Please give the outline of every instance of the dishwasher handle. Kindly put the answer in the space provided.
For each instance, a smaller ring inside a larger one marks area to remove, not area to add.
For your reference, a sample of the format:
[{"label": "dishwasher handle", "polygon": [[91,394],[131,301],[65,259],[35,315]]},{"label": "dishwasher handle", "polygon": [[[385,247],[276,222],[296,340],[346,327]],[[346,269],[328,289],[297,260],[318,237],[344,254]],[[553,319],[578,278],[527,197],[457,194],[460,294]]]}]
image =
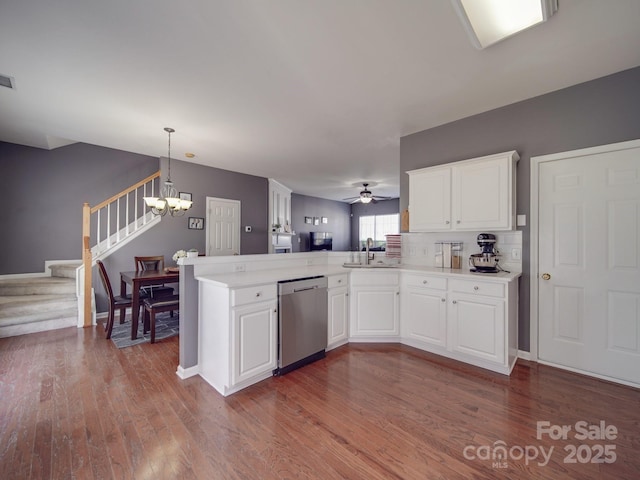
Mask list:
[{"label": "dishwasher handle", "polygon": [[293,292],[294,293],[311,290],[319,288],[318,284],[310,287],[294,289]]}]

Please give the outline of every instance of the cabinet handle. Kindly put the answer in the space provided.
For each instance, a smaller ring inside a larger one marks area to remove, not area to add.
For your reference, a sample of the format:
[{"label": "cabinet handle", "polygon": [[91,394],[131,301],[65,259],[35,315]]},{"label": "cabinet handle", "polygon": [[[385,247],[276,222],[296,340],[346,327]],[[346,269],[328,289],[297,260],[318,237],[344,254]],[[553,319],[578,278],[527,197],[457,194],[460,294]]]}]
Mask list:
[{"label": "cabinet handle", "polygon": [[441,298],[441,302],[445,302],[447,300],[445,298]]},{"label": "cabinet handle", "polygon": [[339,278],[338,283],[342,283],[342,280],[340,279]]},{"label": "cabinet handle", "polygon": [[459,224],[462,222],[459,220],[458,219],[456,223]]},{"label": "cabinet handle", "polygon": [[478,286],[474,286],[474,291],[478,291],[479,289],[479,287]]},{"label": "cabinet handle", "polygon": [[424,285],[428,284],[428,281],[427,280],[423,280],[423,284],[426,284]]},{"label": "cabinet handle", "polygon": [[455,300],[452,301],[453,304],[457,304],[457,301]]},{"label": "cabinet handle", "polygon": [[256,295],[256,297],[260,297],[262,293],[261,292],[257,292]]},{"label": "cabinet handle", "polygon": [[448,224],[446,225],[450,224],[450,221],[446,220],[448,221],[445,221],[445,224]]}]

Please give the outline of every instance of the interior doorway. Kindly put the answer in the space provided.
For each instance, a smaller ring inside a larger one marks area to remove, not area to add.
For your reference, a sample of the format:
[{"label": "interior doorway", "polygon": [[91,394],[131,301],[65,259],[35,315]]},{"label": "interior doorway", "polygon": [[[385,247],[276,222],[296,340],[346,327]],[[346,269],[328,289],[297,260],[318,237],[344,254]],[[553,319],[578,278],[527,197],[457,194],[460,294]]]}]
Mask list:
[{"label": "interior doorway", "polygon": [[206,242],[206,255],[211,256],[238,255],[241,253],[240,236],[240,224],[241,202],[237,200],[233,200],[211,197],[207,197],[207,219]]},{"label": "interior doorway", "polygon": [[531,351],[536,353],[538,361],[630,385],[640,386],[640,140],[531,158],[532,195],[531,278]]}]

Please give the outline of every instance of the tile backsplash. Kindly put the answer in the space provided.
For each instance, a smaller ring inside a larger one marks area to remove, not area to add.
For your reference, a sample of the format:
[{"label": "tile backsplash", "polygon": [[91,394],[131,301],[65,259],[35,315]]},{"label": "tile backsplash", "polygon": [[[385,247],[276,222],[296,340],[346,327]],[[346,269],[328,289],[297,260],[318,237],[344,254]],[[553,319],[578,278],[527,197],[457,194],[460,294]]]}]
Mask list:
[{"label": "tile backsplash", "polygon": [[[477,235],[482,232],[449,232],[445,233],[402,233],[402,263],[407,264],[435,267],[436,242],[462,242],[462,270],[469,270],[468,259],[471,254],[480,253],[481,250],[477,243]],[[500,259],[499,263],[505,270],[522,272],[522,231],[509,231],[507,232],[483,232],[487,233],[494,233],[497,239],[496,246]],[[519,251],[519,258],[514,258]]]}]

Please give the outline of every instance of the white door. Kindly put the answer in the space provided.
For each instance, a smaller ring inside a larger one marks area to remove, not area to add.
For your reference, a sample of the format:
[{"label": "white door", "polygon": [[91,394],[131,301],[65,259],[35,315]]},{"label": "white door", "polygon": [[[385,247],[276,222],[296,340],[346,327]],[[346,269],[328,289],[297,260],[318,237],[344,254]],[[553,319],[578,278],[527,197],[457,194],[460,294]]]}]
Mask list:
[{"label": "white door", "polygon": [[207,255],[211,256],[240,255],[240,201],[207,197]]},{"label": "white door", "polygon": [[626,141],[626,148],[609,151],[617,146],[595,148],[571,153],[539,157],[538,220],[538,259],[537,272],[538,306],[538,356],[540,360],[572,369],[634,384],[640,384],[640,144],[634,141],[632,149]]}]

